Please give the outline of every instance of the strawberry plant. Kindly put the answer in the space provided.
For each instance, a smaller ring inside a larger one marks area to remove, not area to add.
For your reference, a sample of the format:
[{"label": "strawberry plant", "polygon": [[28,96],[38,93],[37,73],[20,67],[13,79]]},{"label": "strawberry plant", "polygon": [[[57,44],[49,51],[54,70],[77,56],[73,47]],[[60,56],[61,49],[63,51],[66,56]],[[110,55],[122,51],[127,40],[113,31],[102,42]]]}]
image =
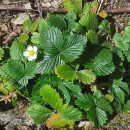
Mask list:
[{"label": "strawberry plant", "polygon": [[111,24],[108,20],[101,18],[101,14],[95,12],[98,6],[98,1],[89,2],[83,6],[81,0],[70,0],[62,2],[68,11],[68,14],[48,14],[47,19],[38,19],[33,22],[32,20],[26,20],[23,25],[23,33],[13,41],[10,47],[4,49],[9,51],[10,57],[3,57],[4,51],[0,47],[0,58],[1,62],[0,71],[0,77],[1,77],[11,82],[16,88],[18,93],[27,98],[32,104],[27,110],[30,115],[37,124],[47,123],[48,128],[59,128],[68,127],[73,128],[75,122],[83,120],[91,120],[97,128],[103,126],[108,120],[112,116],[119,112],[123,111],[127,112],[130,111],[130,102],[128,101],[130,97],[129,77],[130,75],[129,69],[130,55],[129,57],[130,49],[130,42],[129,37],[130,25],[127,26],[122,34],[117,32],[113,35]]}]

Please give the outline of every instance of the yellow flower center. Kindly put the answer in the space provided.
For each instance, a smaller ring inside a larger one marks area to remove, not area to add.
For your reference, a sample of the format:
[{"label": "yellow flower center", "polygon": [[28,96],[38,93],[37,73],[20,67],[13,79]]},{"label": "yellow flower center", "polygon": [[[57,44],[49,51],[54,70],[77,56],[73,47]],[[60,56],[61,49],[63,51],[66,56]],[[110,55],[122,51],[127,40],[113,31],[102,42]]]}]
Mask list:
[{"label": "yellow flower center", "polygon": [[29,56],[33,56],[36,52],[33,51],[35,50],[30,50],[29,52]]}]

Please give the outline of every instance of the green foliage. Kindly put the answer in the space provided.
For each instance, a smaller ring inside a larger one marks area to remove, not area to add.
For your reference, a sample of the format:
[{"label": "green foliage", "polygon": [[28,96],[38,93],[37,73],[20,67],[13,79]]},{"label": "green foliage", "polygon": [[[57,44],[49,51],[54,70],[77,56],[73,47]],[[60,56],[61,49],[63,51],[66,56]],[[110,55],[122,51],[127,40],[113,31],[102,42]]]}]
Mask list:
[{"label": "green foliage", "polygon": [[[115,67],[112,61],[112,52],[109,50],[104,48],[104,49],[99,50],[98,55],[95,53],[96,55],[94,59],[91,59],[90,63],[88,63],[85,65],[87,69],[91,64],[91,66],[92,68],[95,73],[100,76],[103,75],[108,75],[112,73],[114,71]],[[94,50],[95,52],[98,50]]]},{"label": "green foliage", "polygon": [[[98,1],[88,2],[82,7],[82,0],[64,0],[63,3],[69,13],[65,14],[49,14],[46,19],[36,19],[34,22],[29,19],[24,22],[23,26],[23,30],[20,36],[13,41],[11,45],[5,45],[0,47],[0,92],[6,95],[13,91],[17,92],[22,96],[30,101],[32,105],[27,110],[27,111],[38,125],[45,123],[51,129],[64,128],[69,126],[72,127],[76,121],[87,120],[87,118],[94,123],[95,127],[102,127],[113,113],[112,117],[120,111],[129,112],[130,103],[129,102],[130,95],[129,80],[130,70],[129,66],[130,58],[130,49],[129,45],[130,41],[129,37],[130,35],[130,23],[122,33],[114,32],[115,30],[107,19],[103,20],[96,16],[102,14],[96,13],[99,3]],[[35,61],[27,61],[27,57],[34,57]],[[12,103],[16,105],[16,97],[12,98]]]},{"label": "green foliage", "polygon": [[93,44],[98,44],[99,41],[98,36],[95,31],[91,30],[89,30],[86,35],[87,35],[87,39]]},{"label": "green foliage", "polygon": [[86,27],[88,31],[89,30],[96,30],[98,27],[98,20],[96,15],[90,11],[86,11],[85,13],[81,18],[79,22],[81,25]]},{"label": "green foliage", "polygon": [[50,15],[48,19],[47,20],[49,25],[52,26],[59,28],[60,30],[64,30],[67,29],[67,25],[65,19],[65,17],[64,16],[56,15]]},{"label": "green foliage", "polygon": [[66,10],[70,12],[74,12],[78,13],[82,11],[82,0],[66,0],[68,1],[64,0],[63,0],[63,4],[65,9],[68,9]]},{"label": "green foliage", "polygon": [[31,106],[27,109],[27,111],[33,119],[35,122],[35,123],[40,124],[44,123],[51,115],[53,112],[52,110],[51,112],[51,110],[47,108],[42,106],[43,105],[35,104]]},{"label": "green foliage", "polygon": [[41,73],[50,73],[48,72],[53,71],[56,66],[64,61],[65,62],[71,62],[78,58],[82,53],[86,44],[87,41],[85,37],[80,35],[74,35],[65,37],[65,39],[63,39],[63,37],[62,32],[58,29],[53,27],[53,28],[48,29],[44,34],[44,44],[42,45],[44,49],[45,55],[44,54],[44,59],[43,61],[39,63],[38,72]]},{"label": "green foliage", "polygon": [[22,87],[27,85],[29,79],[31,79],[35,76],[37,69],[36,71],[37,67],[37,64],[34,62],[28,62],[24,67],[24,63],[23,65],[20,61],[10,60],[7,62],[7,68],[8,72],[7,72],[9,75],[11,77],[16,81],[20,83]]},{"label": "green foliage", "polygon": [[48,85],[43,86],[40,90],[40,94],[45,102],[47,103],[53,108],[57,110],[61,108],[63,104],[63,102],[61,98],[60,99],[60,95],[55,91],[57,90],[55,90]]},{"label": "green foliage", "polygon": [[96,76],[92,71],[88,69],[89,70],[85,69],[87,70],[81,70],[77,72],[78,77],[79,81],[81,81],[85,84],[89,84],[95,81],[96,77]]},{"label": "green foliage", "polygon": [[117,101],[121,103],[124,103],[125,99],[125,92],[128,92],[126,93],[130,94],[129,88],[127,83],[123,82],[120,80],[115,80],[112,85],[111,87],[111,91]]},{"label": "green foliage", "polygon": [[4,52],[3,48],[0,47],[0,62],[4,56]]},{"label": "green foliage", "polygon": [[10,53],[11,59],[16,60],[23,60],[24,59],[23,54],[23,53],[25,49],[24,45],[16,41],[14,41],[11,46],[10,49]]},{"label": "green foliage", "polygon": [[11,92],[15,91],[16,88],[15,87],[12,82],[6,80],[2,78],[0,78],[0,92],[1,92],[5,95],[7,95]]},{"label": "green foliage", "polygon": [[87,115],[90,121],[91,120],[97,127],[102,126],[104,125],[102,124],[105,124],[107,120],[107,116],[106,112],[110,112],[108,113],[112,114],[112,109],[109,102],[103,97],[96,98],[93,96],[89,94],[85,94],[87,95],[83,95],[77,100],[76,101],[76,106],[77,104],[80,108],[85,110],[86,112],[87,110]]},{"label": "green foliage", "polygon": [[58,66],[55,71],[55,72],[58,76],[59,77],[62,79],[66,80],[67,81],[75,81],[73,80],[77,79],[77,77],[76,73],[69,65],[65,64],[60,64],[62,65],[58,65]]}]

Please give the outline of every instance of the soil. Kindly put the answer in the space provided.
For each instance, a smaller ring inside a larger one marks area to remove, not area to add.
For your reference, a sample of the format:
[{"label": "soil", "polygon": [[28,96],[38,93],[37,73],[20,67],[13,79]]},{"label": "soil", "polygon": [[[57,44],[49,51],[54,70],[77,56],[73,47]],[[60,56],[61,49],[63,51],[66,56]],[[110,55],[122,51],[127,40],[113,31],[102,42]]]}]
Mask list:
[{"label": "soil", "polygon": [[[5,104],[4,102],[0,102],[0,130],[47,130],[47,128],[43,125],[35,125],[33,121],[30,117],[26,112],[26,109],[29,104],[26,100],[21,100],[23,101],[19,101],[15,107],[10,104]],[[16,25],[12,23],[12,19],[16,18],[19,13],[22,13],[19,11],[0,10],[0,46],[3,45],[10,44],[12,40],[16,37],[20,35],[21,31],[21,25]],[[29,15],[30,18],[34,19],[37,17],[41,17],[41,15],[43,16],[42,12],[41,12],[39,7],[53,8],[52,12],[58,8],[62,8],[62,4],[61,0],[37,0],[33,2],[32,1],[34,0],[22,0],[24,1],[18,0],[0,0],[0,4],[6,5],[10,5],[15,4],[21,6],[22,4],[22,6],[26,4],[26,8],[30,8],[29,4],[31,5],[31,9],[37,9],[37,12],[28,10],[26,11]],[[119,113],[119,114],[102,128],[102,130],[130,130],[130,113],[124,114],[126,113]],[[121,13],[109,14],[109,18],[113,21],[116,28],[119,32],[121,32],[130,20],[130,13],[122,12],[124,13]],[[130,7],[130,1],[128,0],[106,0],[101,6],[101,10],[115,9],[125,7]],[[75,128],[76,130],[80,128]],[[86,0],[83,1],[86,2]]]}]

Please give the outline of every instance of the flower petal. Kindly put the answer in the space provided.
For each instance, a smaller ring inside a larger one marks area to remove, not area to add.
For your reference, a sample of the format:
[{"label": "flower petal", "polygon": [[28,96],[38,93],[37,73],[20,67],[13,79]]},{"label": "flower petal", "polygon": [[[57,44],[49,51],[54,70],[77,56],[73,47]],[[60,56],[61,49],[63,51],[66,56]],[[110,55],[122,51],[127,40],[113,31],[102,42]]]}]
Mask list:
[{"label": "flower petal", "polygon": [[26,57],[29,57],[29,53],[30,52],[26,51],[22,54]]},{"label": "flower petal", "polygon": [[28,59],[28,61],[33,61],[34,60],[33,56],[29,56]]},{"label": "flower petal", "polygon": [[27,48],[28,51],[31,51],[33,48],[30,44]]},{"label": "flower petal", "polygon": [[33,48],[34,52],[37,52],[37,47],[35,45]]},{"label": "flower petal", "polygon": [[37,58],[37,54],[36,53],[33,55],[33,59],[36,59]]}]

